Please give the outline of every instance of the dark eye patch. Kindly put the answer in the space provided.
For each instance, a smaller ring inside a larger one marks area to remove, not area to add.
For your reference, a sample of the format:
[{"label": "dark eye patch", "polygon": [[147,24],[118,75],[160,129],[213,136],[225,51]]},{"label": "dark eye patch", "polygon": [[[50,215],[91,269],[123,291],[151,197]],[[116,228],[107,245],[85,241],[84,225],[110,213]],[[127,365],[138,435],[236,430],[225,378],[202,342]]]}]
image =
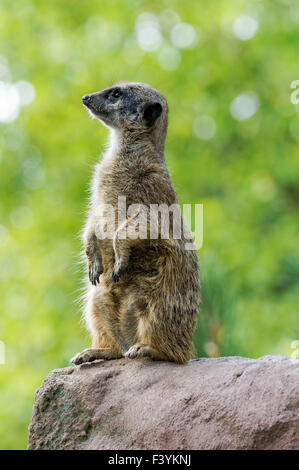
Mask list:
[{"label": "dark eye patch", "polygon": [[121,89],[119,88],[115,88],[109,93],[108,98],[111,101],[117,101],[122,95],[123,94]]}]

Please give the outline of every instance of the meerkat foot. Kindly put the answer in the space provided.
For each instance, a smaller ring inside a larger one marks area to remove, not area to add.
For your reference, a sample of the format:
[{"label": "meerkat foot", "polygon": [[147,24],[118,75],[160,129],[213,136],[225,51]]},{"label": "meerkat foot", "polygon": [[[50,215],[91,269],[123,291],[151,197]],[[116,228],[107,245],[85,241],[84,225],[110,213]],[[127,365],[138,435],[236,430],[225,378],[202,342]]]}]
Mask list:
[{"label": "meerkat foot", "polygon": [[93,286],[94,285],[95,286],[100,283],[100,275],[101,275],[103,271],[102,266],[99,260],[95,259],[94,260],[89,262],[89,279]]},{"label": "meerkat foot", "polygon": [[103,359],[116,359],[122,357],[121,355],[114,352],[110,349],[85,349],[85,350],[75,355],[70,361],[72,363],[76,365],[77,365],[88,362],[92,362],[96,360]]},{"label": "meerkat foot", "polygon": [[156,360],[161,360],[165,359],[159,352],[150,346],[139,343],[136,343],[136,344],[129,348],[129,350],[125,353],[125,357],[132,359],[137,358],[145,357],[149,357]]}]

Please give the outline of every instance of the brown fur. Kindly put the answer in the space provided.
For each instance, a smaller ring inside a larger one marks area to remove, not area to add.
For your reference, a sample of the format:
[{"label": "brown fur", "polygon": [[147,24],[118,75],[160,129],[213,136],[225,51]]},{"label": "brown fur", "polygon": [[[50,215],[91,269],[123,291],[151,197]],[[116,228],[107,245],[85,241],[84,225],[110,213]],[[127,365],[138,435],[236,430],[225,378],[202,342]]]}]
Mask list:
[{"label": "brown fur", "polygon": [[[198,262],[196,251],[185,251],[185,239],[133,239],[121,237],[122,231],[132,223],[131,219],[117,224],[113,239],[101,239],[100,231],[103,204],[112,204],[116,209],[118,196],[126,196],[127,204],[142,204],[146,206],[165,203],[169,206],[177,202],[176,194],[164,160],[164,143],[167,131],[167,122],[168,109],[166,100],[158,91],[143,83],[122,83],[89,96],[90,102],[86,105],[93,114],[112,130],[110,146],[101,162],[96,165],[92,186],[91,206],[83,237],[89,266],[89,274],[92,285],[88,285],[85,319],[92,338],[92,348],[79,353],[72,361],[77,364],[98,359],[117,358],[123,356],[132,358],[146,356],[156,359],[185,363],[193,356],[193,337],[197,319],[199,295]],[[122,98],[109,103],[109,93],[116,88],[125,94]],[[158,102],[163,110],[159,116],[159,105],[154,112],[148,106]],[[150,118],[154,123],[146,121],[145,109],[149,109]]]}]

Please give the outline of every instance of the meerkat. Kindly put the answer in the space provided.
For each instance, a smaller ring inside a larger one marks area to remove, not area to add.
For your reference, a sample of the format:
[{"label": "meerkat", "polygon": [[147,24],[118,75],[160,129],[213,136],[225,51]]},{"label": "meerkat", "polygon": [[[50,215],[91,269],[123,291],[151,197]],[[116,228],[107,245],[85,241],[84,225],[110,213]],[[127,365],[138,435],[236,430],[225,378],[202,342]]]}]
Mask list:
[{"label": "meerkat", "polygon": [[[173,238],[172,216],[169,238],[161,238],[161,223],[158,224],[158,237],[128,237],[127,231],[140,213],[139,207],[148,208],[152,205],[168,205],[178,204],[177,196],[164,159],[164,146],[168,124],[168,105],[163,95],[149,85],[132,82],[122,82],[96,93],[83,96],[83,104],[93,116],[110,129],[110,144],[101,161],[96,165],[92,182],[90,208],[83,236],[83,242],[87,259],[89,279],[84,313],[86,324],[92,338],[92,348],[79,353],[70,361],[76,365],[101,359],[132,358],[148,357],[152,359],[171,361],[182,364],[188,362],[193,356],[193,338],[197,320],[199,299],[199,267],[196,249],[186,250],[186,240],[192,240],[190,232],[179,238]],[[102,236],[108,221],[103,216],[106,206],[116,208],[120,196],[125,197],[127,206],[133,205],[137,212],[121,221],[116,215],[115,229],[110,237]],[[149,236],[148,220],[145,214],[146,231]],[[180,221],[184,223],[180,212]]]}]

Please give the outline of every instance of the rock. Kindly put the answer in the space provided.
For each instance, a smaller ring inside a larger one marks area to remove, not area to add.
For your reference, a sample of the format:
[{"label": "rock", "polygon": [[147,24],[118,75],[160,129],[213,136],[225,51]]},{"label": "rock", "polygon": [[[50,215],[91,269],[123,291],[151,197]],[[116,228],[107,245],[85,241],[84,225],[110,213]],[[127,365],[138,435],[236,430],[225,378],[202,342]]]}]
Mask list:
[{"label": "rock", "polygon": [[281,356],[266,356],[256,360],[238,357],[193,360],[187,365],[180,365],[164,362],[153,362],[147,359],[137,360],[124,359],[86,364],[52,371],[37,391],[29,433],[29,449],[165,449],[180,450],[203,449],[299,449],[299,411],[299,360]]}]

